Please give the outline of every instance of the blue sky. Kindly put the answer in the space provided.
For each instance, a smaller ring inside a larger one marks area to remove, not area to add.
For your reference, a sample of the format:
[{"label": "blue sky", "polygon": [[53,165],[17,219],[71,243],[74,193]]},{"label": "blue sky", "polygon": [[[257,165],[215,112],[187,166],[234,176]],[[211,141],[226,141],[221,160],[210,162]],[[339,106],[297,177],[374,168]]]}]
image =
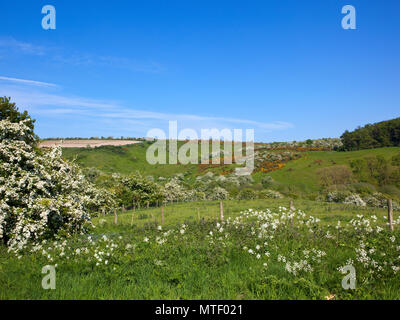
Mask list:
[{"label": "blue sky", "polygon": [[[179,129],[188,128],[254,128],[256,141],[286,141],[339,136],[346,129],[352,130],[359,125],[398,117],[400,102],[399,78],[400,72],[400,2],[395,0],[334,0],[192,1],[56,1],[1,1],[0,38],[0,96],[10,96],[22,110],[28,110],[36,120],[36,130],[40,137],[143,136],[152,128],[168,128],[168,120],[177,120]],[[357,13],[357,30],[344,30],[341,26],[341,8],[347,4],[354,5]],[[56,30],[43,30],[41,7],[51,3],[56,9]]]}]

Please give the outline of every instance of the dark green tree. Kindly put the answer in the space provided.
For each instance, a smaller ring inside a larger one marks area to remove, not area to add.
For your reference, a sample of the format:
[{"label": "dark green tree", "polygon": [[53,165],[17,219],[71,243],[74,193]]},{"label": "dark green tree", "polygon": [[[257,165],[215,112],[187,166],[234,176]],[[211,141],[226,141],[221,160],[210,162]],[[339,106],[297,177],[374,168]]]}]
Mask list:
[{"label": "dark green tree", "polygon": [[351,132],[347,131],[347,130],[342,134],[341,138],[343,145],[341,149],[343,151],[348,151],[366,149],[383,147],[400,146],[400,118],[394,119],[373,124],[368,124],[363,127],[359,127],[355,130]]},{"label": "dark green tree", "polygon": [[7,119],[12,122],[14,123],[19,122],[23,120],[28,120],[27,124],[33,131],[34,127],[34,124],[35,120],[32,120],[27,111],[25,111],[21,113],[17,108],[15,103],[10,102],[11,98],[4,97],[0,97],[0,120],[4,120]]},{"label": "dark green tree", "polygon": [[30,144],[35,144],[39,138],[33,134],[34,130],[34,126],[35,120],[31,119],[31,118],[27,111],[21,112],[18,109],[15,103],[11,102],[11,98],[4,97],[0,97],[0,120],[8,120],[14,123],[18,123],[18,122],[26,120],[26,125],[31,129],[34,139],[25,141]]}]

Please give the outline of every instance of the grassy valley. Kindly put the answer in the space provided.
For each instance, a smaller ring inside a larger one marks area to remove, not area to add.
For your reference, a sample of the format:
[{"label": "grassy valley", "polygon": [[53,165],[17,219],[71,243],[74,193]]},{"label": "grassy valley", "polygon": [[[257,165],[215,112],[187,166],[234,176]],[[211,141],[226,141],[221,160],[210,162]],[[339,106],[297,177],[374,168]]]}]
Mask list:
[{"label": "grassy valley", "polygon": [[[186,180],[191,184],[197,177],[211,171],[216,175],[224,174],[227,169],[232,169],[236,165],[227,165],[207,166],[194,164],[184,165],[157,164],[151,165],[146,160],[146,151],[150,143],[145,142],[128,146],[109,146],[94,148],[63,148],[63,156],[69,160],[73,160],[81,166],[87,168],[94,167],[106,173],[120,173],[126,175],[140,172],[142,176],[153,176],[156,181],[159,177],[170,178],[177,174],[183,174]],[[282,168],[268,172],[255,171],[252,175],[254,181],[253,186],[260,185],[263,177],[268,176],[272,177],[276,183],[274,188],[296,197],[315,198],[323,188],[318,173],[318,169],[341,165],[346,165],[349,169],[352,161],[363,159],[370,157],[382,156],[389,161],[394,157],[400,154],[400,147],[388,147],[382,148],[344,152],[332,151],[301,151],[298,159],[287,161]],[[275,153],[291,151],[283,149],[270,151]],[[391,195],[396,198],[400,195],[395,192]],[[377,192],[381,188],[376,186]]]},{"label": "grassy valley", "polygon": [[[0,214],[0,299],[285,299],[400,299],[400,219],[398,215],[400,195],[400,148],[396,146],[364,150],[342,151],[339,139],[323,139],[286,143],[255,143],[255,166],[252,176],[239,176],[233,170],[243,165],[238,161],[231,164],[149,164],[145,154],[153,142],[143,141],[130,145],[71,148],[39,148],[31,123],[18,120],[19,114],[6,98],[4,105],[7,112],[15,115],[14,123],[8,118],[1,121],[0,132],[3,138],[0,153]],[[49,288],[43,277],[44,267],[54,269],[56,280]],[[227,150],[223,150],[220,160],[232,156]],[[348,270],[356,270],[356,276],[347,277]],[[79,139],[74,139],[75,145],[83,145]]]}]

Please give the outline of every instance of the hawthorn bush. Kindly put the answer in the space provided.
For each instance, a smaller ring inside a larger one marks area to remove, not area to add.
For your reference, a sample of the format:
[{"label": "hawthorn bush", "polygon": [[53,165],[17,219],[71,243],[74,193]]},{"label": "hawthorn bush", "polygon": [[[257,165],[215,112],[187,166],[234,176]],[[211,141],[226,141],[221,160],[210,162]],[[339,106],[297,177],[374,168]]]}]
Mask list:
[{"label": "hawthorn bush", "polygon": [[5,119],[0,121],[0,241],[8,245],[10,250],[19,250],[25,247],[29,241],[38,241],[60,234],[68,236],[77,232],[84,232],[91,225],[89,210],[95,210],[102,206],[113,205],[113,200],[111,194],[104,190],[100,190],[87,181],[81,171],[75,164],[67,162],[61,158],[61,149],[39,150],[35,148],[35,137],[31,126],[30,118],[16,122]]}]

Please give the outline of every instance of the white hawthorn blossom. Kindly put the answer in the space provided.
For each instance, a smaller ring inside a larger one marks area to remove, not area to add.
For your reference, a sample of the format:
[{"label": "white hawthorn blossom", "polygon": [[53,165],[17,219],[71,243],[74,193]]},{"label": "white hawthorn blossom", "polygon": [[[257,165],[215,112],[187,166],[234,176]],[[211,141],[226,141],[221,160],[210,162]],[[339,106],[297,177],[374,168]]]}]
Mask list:
[{"label": "white hawthorn blossom", "polygon": [[18,123],[13,123],[8,120],[0,120],[0,240],[8,245],[10,250],[17,251],[24,248],[29,240],[38,241],[61,233],[67,236],[75,232],[79,233],[84,232],[90,225],[89,207],[95,207],[95,198],[104,200],[105,195],[88,183],[78,167],[62,159],[60,147],[47,150],[40,150],[25,141],[34,141],[32,130],[27,125],[26,120]]}]

